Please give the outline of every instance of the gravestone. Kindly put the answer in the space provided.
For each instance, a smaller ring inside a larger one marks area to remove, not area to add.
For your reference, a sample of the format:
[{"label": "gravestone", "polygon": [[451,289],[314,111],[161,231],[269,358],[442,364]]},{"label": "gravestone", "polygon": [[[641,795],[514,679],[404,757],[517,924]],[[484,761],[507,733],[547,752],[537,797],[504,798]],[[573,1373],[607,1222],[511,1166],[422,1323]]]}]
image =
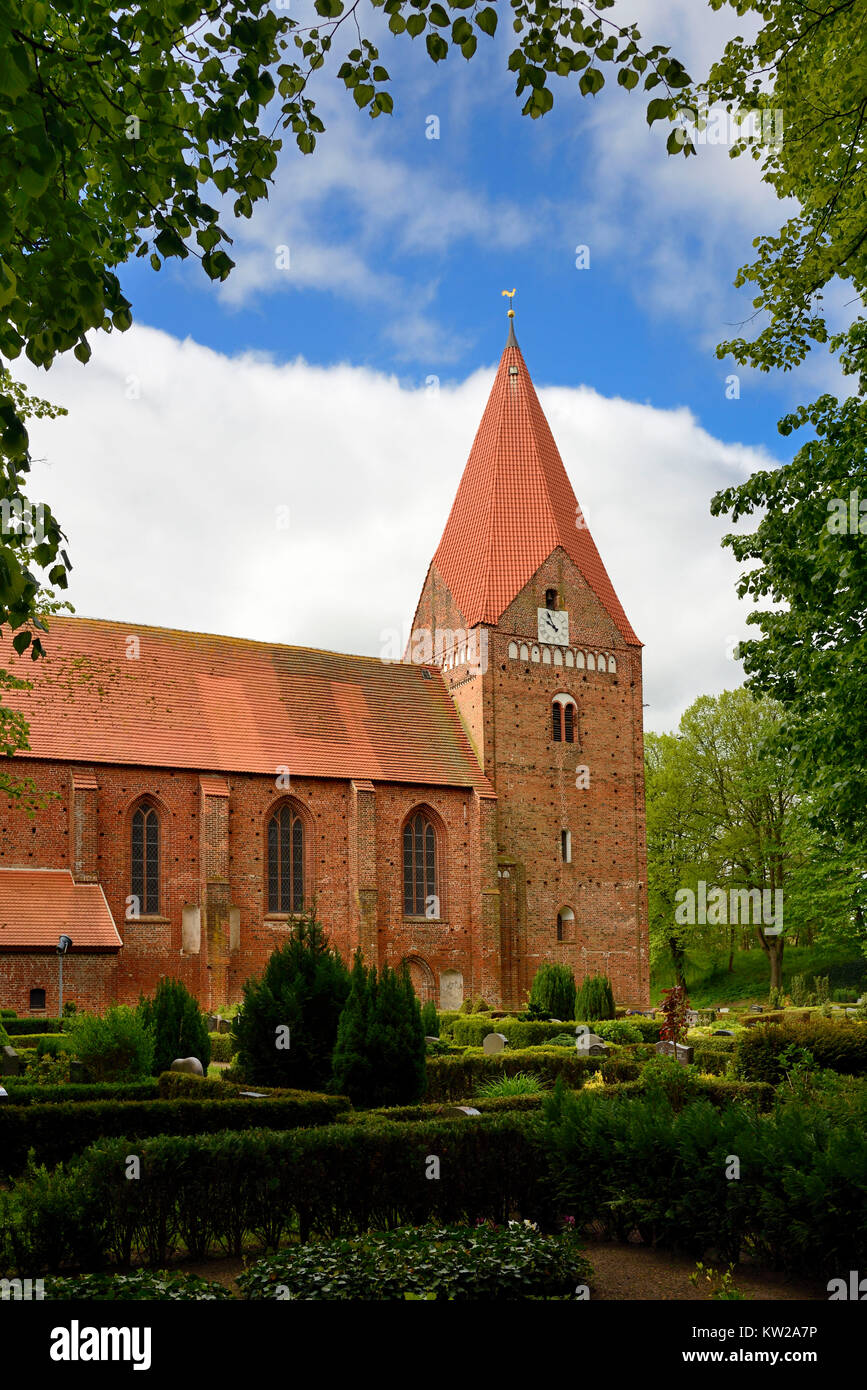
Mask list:
[{"label": "gravestone", "polygon": [[763,1006],[755,1004],[750,1006],[749,1012],[759,1014],[763,1012]]},{"label": "gravestone", "polygon": [[232,1028],[232,1021],[224,1018],[218,1018],[216,1032],[223,1034],[230,1033]]},{"label": "gravestone", "polygon": [[657,1054],[674,1058],[683,1065],[687,1065],[693,1062],[694,1054],[694,1047],[670,1041],[661,1041],[656,1044]]},{"label": "gravestone", "polygon": [[219,1030],[220,1019],[218,1015],[210,1014],[206,1016],[206,1027],[208,1032],[211,1033],[218,1032]]},{"label": "gravestone", "polygon": [[17,1076],[21,1074],[23,1068],[23,1064],[16,1049],[10,1045],[4,1045],[0,1054],[0,1075]]},{"label": "gravestone", "polygon": [[603,1039],[588,1030],[578,1033],[576,1039],[576,1051],[581,1054],[585,1054],[590,1056],[607,1054],[608,1046]]},{"label": "gravestone", "polygon": [[441,1039],[437,1036],[427,1035],[426,1034],[425,1041],[429,1043],[439,1043]]},{"label": "gravestone", "polygon": [[260,1093],[252,1091],[238,1091],[239,1098],[267,1098],[267,1093]]},{"label": "gravestone", "polygon": [[0,1085],[0,1105],[4,1101],[8,1100],[8,1092]]},{"label": "gravestone", "polygon": [[694,1027],[699,1026],[700,1016],[697,1010],[687,1010],[686,1015],[686,1021],[687,1027]]},{"label": "gravestone", "polygon": [[727,1007],[719,1007],[721,1008],[717,1011],[722,1014],[728,1014],[731,1010]]},{"label": "gravestone", "polygon": [[69,1077],[70,1083],[80,1084],[87,1082],[87,1070],[85,1064],[77,1059],[72,1059],[69,1065]]},{"label": "gravestone", "polygon": [[485,1036],[482,1044],[485,1055],[496,1055],[502,1053],[508,1041],[504,1034],[497,1033],[490,1033]]},{"label": "gravestone", "polygon": [[734,1036],[732,1030],[720,1029],[713,1032],[712,1036],[716,1037],[719,1036]]},{"label": "gravestone", "polygon": [[458,1117],[462,1118],[480,1116],[481,1112],[477,1108],[469,1106],[453,1106],[448,1108],[444,1111],[445,1117]]},{"label": "gravestone", "polygon": [[170,1070],[172,1071],[201,1076],[204,1074],[202,1065],[199,1059],[192,1057],[172,1060]]}]

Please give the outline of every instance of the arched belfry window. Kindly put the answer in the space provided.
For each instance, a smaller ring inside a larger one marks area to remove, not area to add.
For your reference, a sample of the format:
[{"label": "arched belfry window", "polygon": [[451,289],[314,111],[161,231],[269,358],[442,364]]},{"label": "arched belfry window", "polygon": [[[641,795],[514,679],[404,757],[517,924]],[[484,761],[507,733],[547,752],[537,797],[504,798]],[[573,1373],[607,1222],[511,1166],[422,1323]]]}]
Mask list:
[{"label": "arched belfry window", "polygon": [[302,818],[291,804],[287,803],[279,807],[269,819],[267,830],[267,861],[268,913],[300,913],[304,907],[304,828]]},{"label": "arched belfry window", "polygon": [[577,707],[573,698],[565,694],[557,694],[552,701],[552,733],[553,741],[575,742],[577,722]]},{"label": "arched belfry window", "polygon": [[575,918],[573,910],[568,907],[564,907],[558,912],[557,919],[557,923],[556,934],[558,942],[570,942],[574,941],[574,930]]},{"label": "arched belfry window", "polygon": [[150,803],[142,803],[133,814],[131,826],[131,894],[136,903],[139,915],[158,915],[160,911],[160,820],[158,810]]},{"label": "arched belfry window", "polygon": [[403,832],[403,856],[404,912],[406,916],[424,916],[438,919],[441,915],[437,884],[437,836],[433,821],[420,809],[415,812],[405,824]]}]

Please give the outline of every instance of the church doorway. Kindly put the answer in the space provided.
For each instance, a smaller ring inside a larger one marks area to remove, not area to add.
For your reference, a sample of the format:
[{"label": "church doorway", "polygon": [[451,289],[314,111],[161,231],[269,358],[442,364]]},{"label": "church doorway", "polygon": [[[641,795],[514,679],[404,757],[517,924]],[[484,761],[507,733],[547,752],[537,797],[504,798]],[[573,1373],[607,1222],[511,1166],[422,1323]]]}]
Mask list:
[{"label": "church doorway", "polygon": [[411,982],[419,999],[422,1004],[435,1000],[435,983],[433,973],[426,961],[419,957],[414,956],[406,958],[405,963],[408,969]]}]

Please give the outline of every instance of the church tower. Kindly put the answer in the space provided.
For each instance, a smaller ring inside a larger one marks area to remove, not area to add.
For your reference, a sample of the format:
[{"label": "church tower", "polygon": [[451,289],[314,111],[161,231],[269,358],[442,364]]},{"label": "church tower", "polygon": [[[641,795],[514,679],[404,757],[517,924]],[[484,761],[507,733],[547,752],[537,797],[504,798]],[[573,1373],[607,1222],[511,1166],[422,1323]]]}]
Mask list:
[{"label": "church tower", "polygon": [[488,885],[485,908],[497,948],[486,952],[480,990],[490,1002],[521,1006],[537,969],[544,961],[567,962],[579,984],[586,974],[608,973],[618,1004],[647,1004],[649,987],[642,714],[641,645],[621,606],[586,524],[518,346],[511,311],[508,341],[445,528],[426,578],[414,620],[409,658],[438,664],[481,766],[496,792],[497,883]]}]

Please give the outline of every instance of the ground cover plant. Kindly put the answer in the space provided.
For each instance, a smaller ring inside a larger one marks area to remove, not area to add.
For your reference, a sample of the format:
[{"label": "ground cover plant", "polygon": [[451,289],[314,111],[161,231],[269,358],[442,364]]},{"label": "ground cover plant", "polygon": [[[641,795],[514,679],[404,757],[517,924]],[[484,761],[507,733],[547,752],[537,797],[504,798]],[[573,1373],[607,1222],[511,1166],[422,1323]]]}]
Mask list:
[{"label": "ground cover plant", "polygon": [[483,1223],[475,1226],[403,1228],[348,1240],[319,1241],[294,1247],[259,1261],[239,1276],[238,1283],[247,1299],[316,1300],[403,1300],[412,1295],[437,1300],[467,1301],[539,1298],[552,1299],[575,1298],[577,1285],[589,1286],[593,1271],[572,1234],[544,1235],[534,1226],[512,1221],[504,1227]]},{"label": "ground cover plant", "polygon": [[127,1275],[116,1272],[67,1276],[49,1276],[44,1281],[44,1300],[51,1301],[85,1300],[90,1301],[217,1301],[234,1299],[231,1291],[215,1281],[208,1281],[198,1276],[174,1271],[138,1270]]}]

